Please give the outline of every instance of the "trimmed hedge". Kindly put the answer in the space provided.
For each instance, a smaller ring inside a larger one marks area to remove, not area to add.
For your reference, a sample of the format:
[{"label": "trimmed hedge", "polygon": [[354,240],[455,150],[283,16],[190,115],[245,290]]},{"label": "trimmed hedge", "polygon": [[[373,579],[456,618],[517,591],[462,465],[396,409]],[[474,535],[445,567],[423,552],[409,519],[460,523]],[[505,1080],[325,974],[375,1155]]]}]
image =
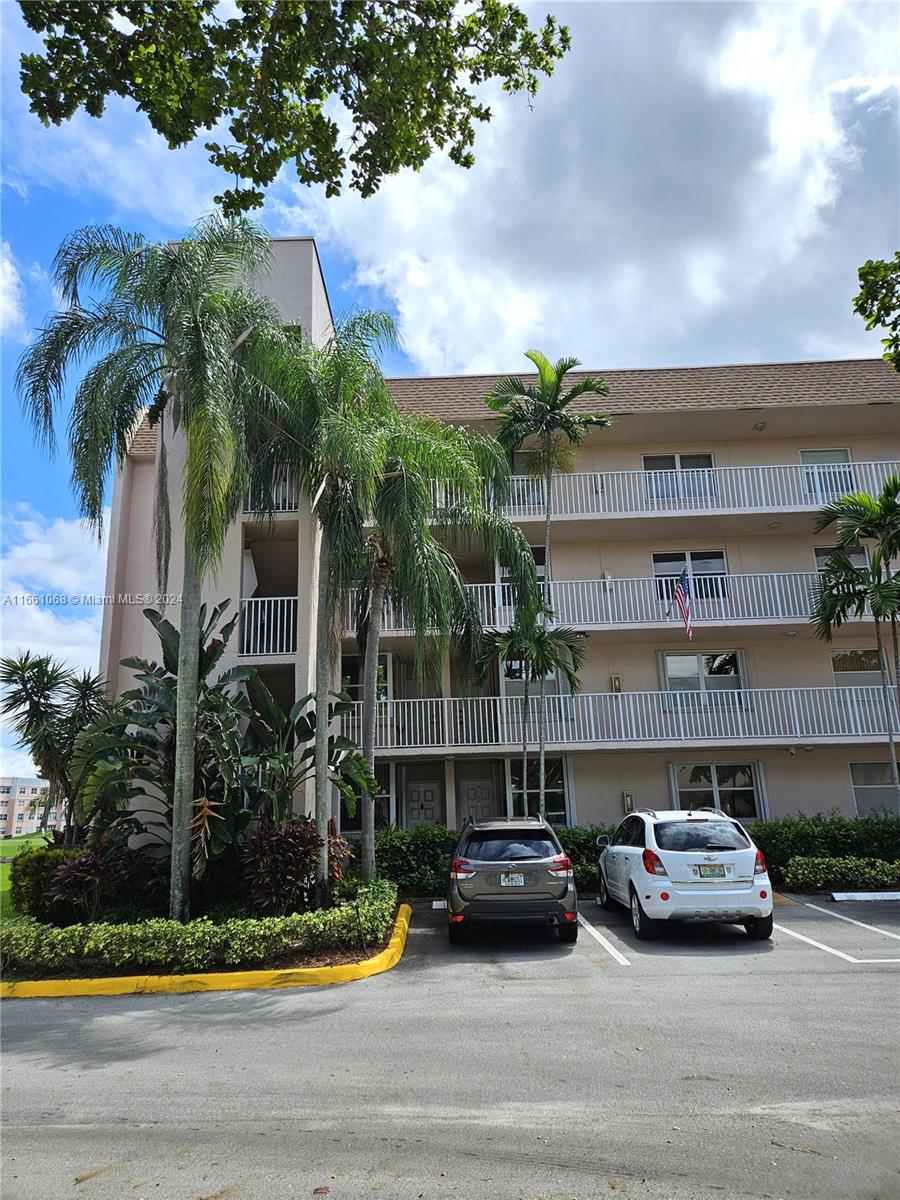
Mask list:
[{"label": "trimmed hedge", "polygon": [[409,829],[385,827],[376,831],[375,840],[376,863],[379,877],[394,882],[402,895],[414,896],[441,896],[445,894],[449,878],[450,856],[444,849],[445,842],[456,844],[459,835],[444,825],[422,825]]},{"label": "trimmed hedge", "polygon": [[852,856],[836,857],[798,857],[791,858],[784,870],[784,883],[787,888],[798,892],[876,890],[897,890],[900,886],[900,862],[861,858]]},{"label": "trimmed hedge", "polygon": [[756,821],[748,824],[748,830],[765,857],[772,882],[777,885],[785,883],[785,869],[793,858],[844,858],[874,859],[890,862],[900,859],[900,816],[876,815],[855,819],[848,818],[837,812],[807,816],[791,816],[769,821]]},{"label": "trimmed hedge", "polygon": [[615,826],[611,825],[589,825],[567,828],[557,827],[556,831],[565,852],[572,859],[577,889],[584,891],[595,891],[597,886],[597,863],[599,851],[596,845],[596,838],[601,835],[612,836]]},{"label": "trimmed hedge", "polygon": [[397,887],[384,879],[359,890],[358,902],[284,917],[229,919],[217,924],[205,917],[185,924],[165,919],[152,919],[131,924],[83,924],[57,928],[26,917],[0,923],[3,967],[36,978],[55,974],[108,969],[120,972],[185,972],[252,966],[310,953],[354,949],[363,941],[368,948],[384,940],[393,922],[397,901]]}]

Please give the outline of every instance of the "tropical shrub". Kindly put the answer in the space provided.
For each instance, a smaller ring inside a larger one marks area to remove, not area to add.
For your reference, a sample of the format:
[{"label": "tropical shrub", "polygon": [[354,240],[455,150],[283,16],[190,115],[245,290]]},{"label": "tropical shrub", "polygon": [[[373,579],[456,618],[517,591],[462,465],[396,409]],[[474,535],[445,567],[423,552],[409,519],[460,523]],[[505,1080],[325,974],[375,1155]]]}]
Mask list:
[{"label": "tropical shrub", "polygon": [[377,830],[375,837],[376,860],[379,877],[393,881],[403,895],[431,896],[442,895],[446,890],[449,875],[450,855],[445,848],[446,843],[456,844],[458,835],[444,825],[421,825],[411,829],[402,829],[390,826]]},{"label": "tropical shrub", "polygon": [[838,857],[798,857],[791,858],[783,870],[784,886],[797,892],[876,890],[880,889],[893,890],[900,888],[900,861],[887,861],[871,858],[867,859],[852,856]]},{"label": "tropical shrub", "polygon": [[808,816],[802,815],[784,817],[776,820],[751,822],[747,829],[765,856],[772,882],[779,886],[783,881],[785,868],[792,858],[850,857],[878,859],[891,862],[900,859],[900,815],[877,814],[853,820],[835,811]]},{"label": "tropical shrub", "polygon": [[575,874],[576,886],[579,890],[594,891],[597,885],[597,862],[599,850],[596,844],[597,837],[601,835],[611,836],[615,827],[604,825],[586,825],[588,826],[557,827],[555,831],[565,852],[572,861]]},{"label": "tropical shrub", "polygon": [[17,855],[11,867],[11,900],[18,912],[44,922],[63,926],[119,911],[131,911],[146,916],[165,911],[166,885],[165,873],[158,861],[143,849],[129,849],[123,844],[100,844],[90,847],[43,847]]},{"label": "tropical shrub", "polygon": [[274,963],[311,954],[340,950],[369,949],[383,942],[392,926],[397,900],[397,887],[381,879],[361,889],[356,902],[289,916],[228,919],[217,924],[206,917],[183,924],[166,919],[153,919],[131,924],[94,923],[57,928],[28,918],[2,922],[2,967],[33,978],[72,971],[197,971]]},{"label": "tropical shrub", "polygon": [[57,867],[69,858],[81,854],[83,847],[53,847],[47,846],[21,852],[13,859],[10,872],[10,898],[13,906],[22,915],[31,917],[38,921],[64,925],[77,919],[73,909],[62,904],[55,904],[50,895],[53,877]]},{"label": "tropical shrub", "polygon": [[242,855],[246,886],[252,907],[260,913],[279,916],[306,910],[310,905],[314,891],[317,856],[322,843],[311,820],[286,820],[277,824],[269,818],[263,818],[250,836]]}]

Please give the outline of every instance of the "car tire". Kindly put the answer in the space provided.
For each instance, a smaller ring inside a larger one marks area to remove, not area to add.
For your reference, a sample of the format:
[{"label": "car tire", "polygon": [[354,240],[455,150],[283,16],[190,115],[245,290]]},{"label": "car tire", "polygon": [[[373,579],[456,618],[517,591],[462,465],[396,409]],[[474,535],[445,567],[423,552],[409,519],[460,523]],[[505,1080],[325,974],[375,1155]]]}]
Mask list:
[{"label": "car tire", "polygon": [[773,930],[774,913],[764,917],[753,917],[744,922],[744,927],[749,937],[753,939],[762,940],[771,938]]},{"label": "car tire", "polygon": [[466,937],[466,932],[460,924],[453,923],[449,923],[447,928],[448,932],[448,940],[451,945],[458,946],[464,944]]},{"label": "car tire", "polygon": [[597,902],[599,906],[608,911],[613,910],[615,903],[610,894],[602,869],[598,869],[598,893]]},{"label": "car tire", "polygon": [[577,942],[578,934],[578,926],[577,922],[558,925],[560,943],[573,944]]},{"label": "car tire", "polygon": [[649,940],[658,935],[660,922],[647,916],[640,903],[636,891],[632,888],[630,894],[630,911],[632,922],[632,926],[635,936],[640,940]]}]

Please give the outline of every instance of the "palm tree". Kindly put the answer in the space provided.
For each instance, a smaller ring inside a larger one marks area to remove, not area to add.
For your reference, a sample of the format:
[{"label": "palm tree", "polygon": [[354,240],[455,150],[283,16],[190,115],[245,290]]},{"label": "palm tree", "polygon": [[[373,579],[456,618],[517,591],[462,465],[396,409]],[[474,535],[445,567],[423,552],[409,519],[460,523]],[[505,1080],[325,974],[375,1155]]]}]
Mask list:
[{"label": "palm tree", "polygon": [[83,729],[99,719],[108,707],[105,682],[101,676],[86,672],[79,675],[48,656],[35,656],[27,651],[18,656],[0,659],[0,684],[5,689],[0,708],[3,715],[11,718],[11,725],[21,744],[27,747],[41,776],[48,781],[49,794],[41,824],[42,832],[46,827],[46,817],[50,804],[64,803],[64,842],[68,847],[79,839],[75,808],[77,788],[71,765],[76,739]]},{"label": "palm tree", "polygon": [[900,607],[900,578],[887,575],[883,558],[877,561],[873,554],[873,564],[865,568],[855,566],[844,550],[837,549],[831,555],[826,566],[814,584],[811,608],[811,620],[818,638],[829,643],[833,640],[833,632],[849,619],[860,619],[871,613],[874,620],[880,674],[883,712],[887,734],[892,780],[899,809],[900,805],[900,774],[898,770],[895,731],[896,716],[900,711],[900,703],[892,696],[887,658],[881,629],[883,621],[895,619]]},{"label": "palm tree", "polygon": [[[339,324],[321,348],[301,338],[283,364],[275,425],[255,464],[252,485],[263,511],[274,511],[274,488],[285,469],[293,471],[311,502],[318,526],[315,670],[315,712],[327,713],[338,645],[341,606],[345,590],[358,580],[365,557],[365,523],[371,515],[379,482],[384,478],[389,449],[388,431],[396,417],[396,408],[377,362],[380,351],[396,343],[394,324],[384,313],[358,312]],[[327,903],[330,790],[328,771],[328,722],[316,723],[315,752],[315,814],[317,831],[323,843],[317,866],[317,893],[321,904]]]},{"label": "palm tree", "polygon": [[[816,524],[816,531],[820,532],[834,525],[838,535],[838,547],[845,552],[858,548],[865,542],[874,542],[871,566],[874,573],[883,573],[885,579],[896,579],[900,573],[900,474],[894,473],[886,479],[879,494],[875,497],[865,492],[848,494],[821,509]],[[893,610],[889,615],[894,666],[894,679],[898,700],[900,704],[900,637],[898,633],[898,612]]]},{"label": "palm tree", "polygon": [[[570,473],[576,464],[575,448],[582,443],[590,427],[608,428],[612,421],[606,414],[573,412],[574,402],[583,396],[606,396],[610,390],[604,381],[588,376],[566,389],[566,374],[581,363],[576,357],[564,358],[553,364],[538,350],[528,350],[525,355],[537,368],[537,384],[526,384],[520,378],[507,378],[498,382],[485,398],[487,406],[501,415],[497,437],[511,459],[527,441],[530,445],[525,462],[528,473],[542,478],[544,491],[544,621],[550,619],[552,612],[551,526],[553,473]],[[539,777],[541,812],[544,808],[545,770],[543,743],[545,680],[540,678],[539,721],[541,743]]]},{"label": "palm tree", "polygon": [[[451,635],[465,668],[481,631],[481,617],[449,548],[473,543],[508,567],[515,584],[535,600],[534,562],[522,532],[499,512],[484,507],[505,495],[508,473],[507,461],[495,440],[418,416],[397,414],[388,430],[388,454],[373,502],[373,526],[366,539],[366,578],[358,593],[358,639],[363,656],[361,749],[374,774],[378,657],[385,601],[392,601],[413,634],[417,667],[422,671],[437,649],[444,650]],[[374,796],[362,798],[362,867],[364,880],[374,878]]]},{"label": "palm tree", "polygon": [[[152,424],[168,418],[172,434],[183,437],[186,455],[180,500],[184,535],[179,680],[177,720],[171,855],[170,917],[186,921],[189,914],[200,601],[203,576],[218,565],[229,526],[239,512],[248,481],[252,444],[261,433],[272,397],[265,380],[272,351],[283,341],[279,315],[273,304],[250,289],[246,281],[266,267],[271,247],[266,233],[252,222],[209,216],[198,223],[183,242],[154,244],[112,226],[88,226],[65,239],[54,259],[52,276],[65,305],[45,326],[20,360],[17,383],[23,406],[39,438],[51,452],[55,449],[55,411],[63,401],[66,378],[87,360],[94,359],[76,388],[69,423],[73,485],[81,514],[100,533],[105,490],[111,470],[125,460],[133,430],[148,408]],[[167,576],[171,539],[165,437],[160,439],[154,516],[159,582]],[[100,297],[81,300],[85,287]]]},{"label": "palm tree", "polygon": [[[499,662],[520,672],[523,683],[522,733],[522,782],[524,815],[527,815],[527,778],[530,695],[531,684],[545,680],[548,675],[563,674],[573,695],[581,690],[579,673],[584,661],[583,632],[566,627],[554,627],[546,623],[547,612],[522,603],[517,606],[513,623],[506,630],[486,632],[475,665],[477,677],[483,682],[495,663]],[[539,813],[545,816],[545,794],[542,788],[539,792]],[[543,724],[539,728],[539,753],[543,754],[545,735]]]}]

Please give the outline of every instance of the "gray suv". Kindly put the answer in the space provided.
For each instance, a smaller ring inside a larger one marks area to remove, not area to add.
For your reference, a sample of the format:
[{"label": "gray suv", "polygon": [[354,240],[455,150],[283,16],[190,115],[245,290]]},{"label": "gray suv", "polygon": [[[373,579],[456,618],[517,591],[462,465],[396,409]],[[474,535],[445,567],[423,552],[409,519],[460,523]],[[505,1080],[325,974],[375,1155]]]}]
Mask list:
[{"label": "gray suv", "polygon": [[465,823],[452,857],[448,891],[448,936],[452,944],[463,943],[467,929],[476,924],[492,922],[534,922],[558,927],[561,942],[575,943],[577,939],[577,899],[572,862],[565,854],[552,828],[541,818],[514,819]]}]

